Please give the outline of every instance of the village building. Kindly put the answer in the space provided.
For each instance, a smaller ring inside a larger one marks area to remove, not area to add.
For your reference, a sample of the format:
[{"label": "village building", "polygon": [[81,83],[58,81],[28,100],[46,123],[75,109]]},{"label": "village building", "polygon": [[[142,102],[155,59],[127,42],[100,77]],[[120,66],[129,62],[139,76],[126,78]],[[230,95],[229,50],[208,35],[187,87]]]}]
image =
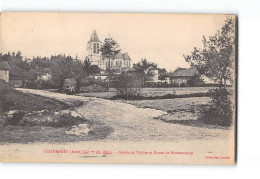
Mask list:
[{"label": "village building", "polygon": [[43,68],[43,71],[41,72],[37,72],[36,79],[36,81],[46,81],[46,82],[50,80],[51,78],[51,69],[49,68]]},{"label": "village building", "polygon": [[168,75],[165,79],[167,80],[165,81],[169,81],[172,84],[178,85],[178,86],[182,85],[186,85],[188,81],[189,80],[190,80],[195,77],[198,73],[197,69],[194,67],[190,67],[192,68],[177,68],[173,73]]},{"label": "village building", "polygon": [[129,69],[131,66],[131,59],[128,54],[129,53],[122,53],[120,52],[113,56],[110,60],[110,68],[109,65],[109,59],[103,56],[100,50],[101,45],[102,47],[102,43],[99,39],[97,34],[95,30],[92,33],[90,40],[87,45],[88,59],[91,63],[91,65],[97,65],[100,69],[107,70],[107,69],[114,70],[118,70]]},{"label": "village building", "polygon": [[6,81],[7,82],[9,82],[9,75],[10,67],[7,61],[0,61],[0,79],[2,79]]},{"label": "village building", "polygon": [[146,82],[158,83],[159,81],[159,70],[158,68],[151,65],[151,66],[146,69],[145,71],[146,77],[147,77]]}]

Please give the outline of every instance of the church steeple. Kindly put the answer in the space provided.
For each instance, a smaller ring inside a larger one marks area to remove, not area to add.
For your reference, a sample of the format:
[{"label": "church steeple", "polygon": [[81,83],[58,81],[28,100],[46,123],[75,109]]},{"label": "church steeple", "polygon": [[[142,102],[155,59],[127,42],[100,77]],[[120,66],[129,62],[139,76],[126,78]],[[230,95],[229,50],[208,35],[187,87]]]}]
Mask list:
[{"label": "church steeple", "polygon": [[89,42],[101,42],[98,37],[96,31],[97,30],[93,30],[91,37]]},{"label": "church steeple", "polygon": [[101,55],[100,48],[102,44],[102,43],[99,39],[95,30],[94,29],[91,35],[90,39],[87,46],[88,55],[88,59],[89,59],[92,65],[96,65],[100,66],[101,60]]}]

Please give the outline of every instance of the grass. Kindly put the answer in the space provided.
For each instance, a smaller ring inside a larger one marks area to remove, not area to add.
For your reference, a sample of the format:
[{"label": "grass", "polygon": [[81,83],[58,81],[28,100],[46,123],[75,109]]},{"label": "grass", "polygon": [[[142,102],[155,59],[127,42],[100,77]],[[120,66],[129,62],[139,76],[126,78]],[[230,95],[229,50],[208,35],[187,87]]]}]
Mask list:
[{"label": "grass", "polygon": [[[10,125],[5,118],[3,114],[0,114],[0,144],[11,143],[20,143],[43,142],[50,142],[59,143],[70,142],[85,141],[103,139],[107,137],[114,130],[110,127],[108,127],[103,124],[89,120],[84,118],[76,117],[71,116],[70,114],[54,115],[56,111],[57,112],[61,110],[73,110],[77,106],[78,106],[84,103],[80,101],[74,101],[68,104],[54,99],[36,95],[30,94],[26,94],[19,91],[13,90],[9,90],[6,95],[5,102],[9,104],[8,109],[4,109],[6,113],[10,110],[21,110],[26,114],[22,120],[18,124],[14,125]],[[65,131],[68,131],[74,125],[82,124],[83,123],[87,123],[91,128],[89,134],[84,136],[68,135],[65,134]],[[51,117],[51,122],[43,119],[47,117]]]},{"label": "grass", "polygon": [[133,100],[123,101],[125,102],[136,106],[142,108],[148,108],[160,110],[167,112],[167,114],[158,117],[155,119],[171,124],[177,124],[202,128],[213,129],[226,129],[219,126],[212,125],[204,123],[203,121],[197,119],[201,116],[201,111],[202,109],[206,109],[210,107],[210,104],[211,98],[207,97],[191,97],[189,98],[184,98],[166,99],[144,100]]},{"label": "grass", "polygon": [[26,94],[19,91],[13,90],[11,90],[7,92],[6,97],[6,103],[8,103],[8,107],[3,111],[16,110],[21,110],[27,113],[35,111],[39,111],[46,110],[55,111],[65,109],[70,107],[72,107],[67,104],[63,102],[57,100],[44,97],[30,94]]},{"label": "grass", "polygon": [[83,141],[87,141],[105,139],[113,130],[112,128],[106,127],[100,124],[95,124],[92,126],[94,130],[91,130],[87,136],[66,135],[65,132],[69,129],[64,127],[58,128],[49,127],[45,126],[7,126],[3,129],[1,129],[0,134],[1,138],[0,139],[0,143],[2,144],[13,143],[29,143],[38,142],[59,143],[65,143]]},{"label": "grass", "polygon": [[135,96],[117,95],[110,98],[110,100],[117,100],[121,99],[128,100],[151,100],[164,99],[168,99],[183,98],[200,97],[208,97],[211,95],[208,93],[193,93],[191,94],[182,94],[178,95],[174,94],[168,94],[160,96],[143,96],[139,95]]}]

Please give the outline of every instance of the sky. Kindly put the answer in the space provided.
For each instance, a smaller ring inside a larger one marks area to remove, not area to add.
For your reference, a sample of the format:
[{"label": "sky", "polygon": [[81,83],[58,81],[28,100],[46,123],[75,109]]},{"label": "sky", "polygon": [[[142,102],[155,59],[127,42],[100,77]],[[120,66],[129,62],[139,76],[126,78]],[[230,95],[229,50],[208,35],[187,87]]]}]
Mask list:
[{"label": "sky", "polygon": [[157,63],[159,68],[165,68],[169,71],[174,70],[178,67],[190,67],[182,56],[190,54],[194,47],[202,47],[202,37],[213,35],[222,28],[226,15],[165,14],[133,13],[42,13],[35,13],[21,12],[19,13],[2,13],[0,17],[0,51],[4,53],[8,52],[21,51],[24,57],[31,58],[34,56],[48,56],[62,54],[70,55],[74,57],[77,55],[80,59],[84,60],[87,53],[87,43],[90,39],[92,31],[95,29],[99,38],[103,43],[105,37],[109,35],[113,37],[119,44],[122,52],[127,52],[132,60],[132,64],[137,62],[144,58],[152,62]]}]

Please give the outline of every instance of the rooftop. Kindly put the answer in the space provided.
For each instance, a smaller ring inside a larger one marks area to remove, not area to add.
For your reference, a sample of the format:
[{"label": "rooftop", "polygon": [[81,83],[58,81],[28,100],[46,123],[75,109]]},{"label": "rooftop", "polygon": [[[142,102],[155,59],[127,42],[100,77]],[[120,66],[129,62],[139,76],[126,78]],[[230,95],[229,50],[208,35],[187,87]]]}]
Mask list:
[{"label": "rooftop", "polygon": [[194,67],[190,67],[192,68],[178,68],[171,74],[168,76],[175,77],[190,77],[194,76],[198,73],[196,68]]},{"label": "rooftop", "polygon": [[89,42],[101,42],[98,37],[96,32],[95,29],[92,33],[91,37]]}]

